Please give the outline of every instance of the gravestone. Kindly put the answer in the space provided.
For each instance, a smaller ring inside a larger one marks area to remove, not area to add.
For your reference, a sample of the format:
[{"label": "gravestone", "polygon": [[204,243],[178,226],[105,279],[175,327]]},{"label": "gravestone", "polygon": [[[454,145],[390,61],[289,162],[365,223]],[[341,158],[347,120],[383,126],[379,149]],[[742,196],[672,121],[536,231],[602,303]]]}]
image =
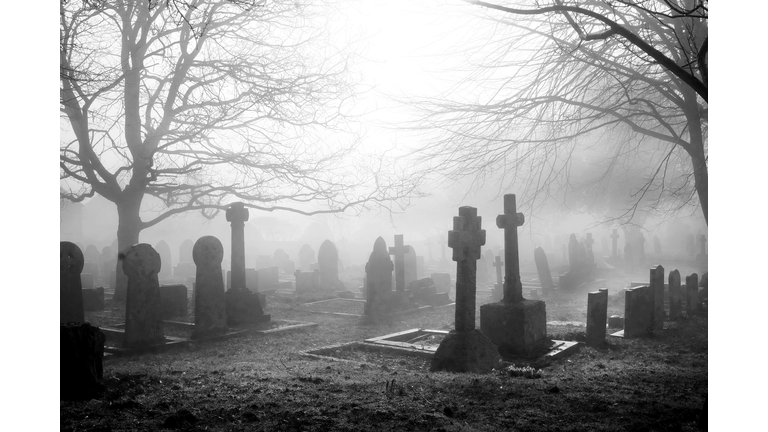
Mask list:
[{"label": "gravestone", "polygon": [[498,301],[502,299],[504,290],[503,285],[502,273],[503,263],[501,260],[500,256],[496,256],[494,260],[494,264],[496,276],[496,283],[492,292],[492,301]]},{"label": "gravestone", "polygon": [[699,311],[698,288],[698,275],[694,273],[686,277],[686,312],[689,317],[698,313]]},{"label": "gravestone", "polygon": [[430,276],[434,282],[437,290],[437,292],[450,292],[452,286],[451,275],[448,273],[432,273]]},{"label": "gravestone", "polygon": [[681,301],[681,279],[679,271],[676,269],[669,273],[668,279],[669,287],[670,319],[674,320],[680,317],[682,312]]},{"label": "gravestone", "polygon": [[418,266],[416,253],[413,247],[409,245],[406,245],[406,251],[403,257],[404,261],[404,283],[406,287],[412,282],[418,279],[417,276],[418,271],[416,266]]},{"label": "gravestone", "polygon": [[135,348],[164,343],[164,337],[162,325],[161,302],[158,277],[158,273],[160,269],[160,256],[150,244],[141,243],[132,246],[128,249],[122,261],[123,270],[128,279],[127,292],[125,326],[125,345],[129,348]]},{"label": "gravestone", "polygon": [[95,245],[90,244],[86,247],[84,251],[83,250],[84,261],[87,262],[97,263],[100,258],[100,253]]},{"label": "gravestone", "polygon": [[634,272],[634,256],[632,247],[631,243],[627,242],[626,241],[624,249],[624,266],[626,272]]},{"label": "gravestone", "polygon": [[665,316],[664,303],[664,268],[660,265],[650,268],[650,286],[654,293],[654,331],[658,331],[663,330],[663,325]]},{"label": "gravestone", "polygon": [[81,278],[81,272],[83,268],[84,260],[82,252],[78,246],[71,242],[61,240],[60,245],[60,324],[66,324],[72,322],[77,323],[81,323],[85,321],[83,304]]},{"label": "gravestone", "polygon": [[617,255],[618,257],[618,252],[617,241],[619,237],[617,230],[618,229],[613,229],[612,232],[611,236],[612,242],[612,256],[616,257]]},{"label": "gravestone", "polygon": [[155,249],[160,256],[161,260],[161,269],[159,273],[159,278],[169,278],[173,276],[173,268],[172,261],[171,250],[167,242],[161,240],[155,245]]},{"label": "gravestone", "polygon": [[231,287],[225,294],[227,325],[232,326],[249,323],[266,322],[270,320],[270,315],[264,313],[262,305],[257,294],[248,290],[246,284],[244,226],[249,217],[249,212],[241,201],[230,204],[226,212],[226,220],[231,223],[232,238],[231,243]]},{"label": "gravestone", "polygon": [[203,236],[197,240],[193,248],[193,259],[196,265],[195,294],[195,329],[191,338],[201,338],[227,332],[226,305],[225,294],[222,275],[223,245],[215,236]]},{"label": "gravestone", "polygon": [[625,306],[624,337],[627,338],[646,336],[653,332],[654,326],[654,311],[655,305],[654,296],[654,292],[650,286],[640,286],[625,291]]},{"label": "gravestone", "polygon": [[546,254],[544,250],[540,247],[539,247],[534,250],[534,257],[540,282],[542,287],[542,293],[546,296],[554,290],[554,286],[551,275]]},{"label": "gravestone", "polygon": [[103,311],[105,307],[104,300],[104,287],[99,287],[94,289],[83,289],[82,291],[83,307],[84,311]]},{"label": "gravestone", "polygon": [[296,293],[300,293],[319,290],[320,278],[319,270],[315,270],[311,272],[304,272],[297,269],[294,274],[296,282]]},{"label": "gravestone", "polygon": [[299,267],[302,272],[307,272],[311,271],[310,267],[315,261],[315,252],[311,246],[307,244],[303,244],[298,254],[299,260]]},{"label": "gravestone", "polygon": [[477,209],[472,207],[459,207],[459,216],[453,219],[453,230],[449,231],[448,244],[453,250],[453,260],[457,262],[456,304],[455,311],[455,328],[443,340],[438,347],[431,361],[431,371],[438,371],[488,373],[497,365],[500,358],[496,347],[483,333],[475,328],[476,278],[476,262],[481,254],[481,246],[485,244],[486,234],[481,228],[481,218],[477,216]]},{"label": "gravestone", "polygon": [[497,216],[496,225],[504,230],[505,271],[504,290],[504,298],[498,302],[485,304],[480,307],[481,331],[499,348],[499,352],[505,356],[529,356],[534,355],[547,344],[545,302],[538,300],[527,300],[523,298],[519,267],[517,228],[524,224],[524,214],[516,212],[516,198],[514,194],[505,194],[504,199],[504,214]]},{"label": "gravestone", "polygon": [[653,239],[654,250],[654,254],[658,256],[662,254],[662,252],[660,240],[658,236],[654,236]]},{"label": "gravestone", "polygon": [[602,345],[605,341],[607,319],[608,289],[600,289],[599,291],[588,293],[587,317],[586,340],[587,345],[594,346]]},{"label": "gravestone", "polygon": [[179,263],[193,263],[193,248],[194,242],[190,239],[186,239],[181,243],[179,250]]},{"label": "gravestone", "polygon": [[403,234],[396,234],[394,242],[395,246],[389,248],[388,253],[395,256],[394,262],[395,268],[395,288],[397,292],[404,292],[406,286],[405,277],[405,255],[408,250],[408,246],[404,245],[403,240]]},{"label": "gravestone", "polygon": [[365,266],[366,280],[366,286],[365,290],[366,298],[366,302],[364,306],[364,315],[374,322],[386,313],[386,303],[391,292],[392,288],[392,278],[394,265],[389,255],[385,240],[379,236],[374,243],[373,249]]},{"label": "gravestone", "polygon": [[344,290],[343,286],[339,280],[338,275],[338,253],[335,244],[329,240],[326,239],[319,248],[317,257],[320,274],[320,287],[324,290]]},{"label": "gravestone", "polygon": [[169,319],[177,317],[186,317],[188,312],[188,304],[187,289],[185,285],[181,284],[174,284],[170,285],[164,285],[159,287],[161,303],[161,313],[164,319]]}]

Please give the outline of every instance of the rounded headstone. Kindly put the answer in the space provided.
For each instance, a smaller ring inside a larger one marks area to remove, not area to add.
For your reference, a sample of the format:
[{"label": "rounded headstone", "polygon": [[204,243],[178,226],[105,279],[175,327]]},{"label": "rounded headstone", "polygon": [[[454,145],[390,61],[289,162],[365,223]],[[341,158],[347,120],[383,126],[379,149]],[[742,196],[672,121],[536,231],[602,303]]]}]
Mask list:
[{"label": "rounded headstone", "polygon": [[61,272],[69,272],[78,274],[82,271],[84,264],[84,257],[80,248],[74,243],[66,241],[62,241],[60,244],[60,262]]},{"label": "rounded headstone", "polygon": [[223,246],[219,239],[213,236],[203,236],[193,245],[192,256],[194,263],[198,266],[220,265],[223,259],[224,251]]},{"label": "rounded headstone", "polygon": [[146,275],[157,274],[160,270],[161,264],[161,260],[160,256],[150,244],[141,243],[132,246],[128,249],[123,259],[122,267],[125,274],[129,277],[142,277]]},{"label": "rounded headstone", "polygon": [[82,288],[80,275],[84,266],[84,258],[81,250],[76,244],[66,241],[60,242],[60,323],[65,324],[71,322],[84,322],[84,313],[82,297]]}]

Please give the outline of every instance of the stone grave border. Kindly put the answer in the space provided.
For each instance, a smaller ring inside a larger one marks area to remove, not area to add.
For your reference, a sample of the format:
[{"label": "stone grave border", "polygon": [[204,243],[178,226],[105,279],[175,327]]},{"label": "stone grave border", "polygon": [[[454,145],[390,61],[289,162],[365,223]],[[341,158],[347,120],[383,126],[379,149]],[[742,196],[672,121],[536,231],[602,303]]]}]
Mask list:
[{"label": "stone grave border", "polygon": [[[286,323],[289,325],[265,330],[249,329],[231,329],[226,333],[218,335],[213,335],[196,339],[174,337],[172,336],[163,336],[167,341],[161,344],[156,344],[132,349],[120,348],[113,346],[105,345],[104,349],[105,359],[114,356],[118,356],[139,354],[151,351],[165,350],[165,349],[176,346],[183,346],[191,342],[196,343],[217,340],[224,340],[247,333],[255,333],[265,335],[296,330],[305,328],[318,327],[318,323],[290,320],[273,320],[269,322],[281,324]],[[108,333],[114,335],[124,335],[125,329],[125,323],[112,326],[99,327],[105,334]],[[164,320],[162,325],[172,325],[189,327],[194,328],[195,324],[178,321]]]}]

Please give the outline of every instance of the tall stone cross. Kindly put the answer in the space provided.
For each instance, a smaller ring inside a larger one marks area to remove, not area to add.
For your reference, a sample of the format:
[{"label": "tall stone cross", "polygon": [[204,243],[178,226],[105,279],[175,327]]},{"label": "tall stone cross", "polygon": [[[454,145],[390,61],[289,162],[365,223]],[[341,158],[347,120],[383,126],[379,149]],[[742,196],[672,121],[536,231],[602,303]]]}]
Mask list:
[{"label": "tall stone cross", "polygon": [[469,206],[459,207],[459,216],[453,218],[453,230],[448,231],[448,246],[453,249],[452,259],[457,262],[456,303],[455,310],[455,331],[460,332],[475,330],[476,288],[476,279],[477,261],[481,256],[481,247],[486,241],[486,231],[481,228],[481,217],[477,217],[477,209]]},{"label": "tall stone cross", "polygon": [[612,256],[617,256],[617,241],[619,237],[618,232],[617,234],[617,229],[613,229],[612,232],[611,236],[610,236],[612,240]]},{"label": "tall stone cross", "polygon": [[231,290],[246,290],[245,267],[244,223],[249,220],[249,212],[242,202],[235,202],[230,205],[226,212],[226,220],[231,223]]},{"label": "tall stone cross", "polygon": [[504,214],[497,216],[496,223],[498,228],[504,229],[505,271],[504,294],[503,301],[508,302],[519,302],[523,300],[519,268],[518,246],[517,227],[522,226],[524,222],[524,214],[516,212],[516,195],[507,193],[504,197]]},{"label": "tall stone cross", "polygon": [[397,292],[404,292],[405,288],[405,269],[404,258],[405,254],[408,250],[408,245],[404,245],[403,235],[398,233],[395,237],[395,246],[389,248],[389,254],[395,256],[395,284]]},{"label": "tall stone cross", "polygon": [[594,242],[591,232],[586,234],[586,239],[584,243],[585,243],[587,251],[591,251],[592,249],[592,245]]},{"label": "tall stone cross", "polygon": [[501,260],[500,256],[496,256],[493,265],[496,269],[497,284],[501,286],[503,282],[502,277],[502,271],[503,263]]},{"label": "tall stone cross", "polygon": [[707,240],[705,235],[703,233],[700,237],[701,253],[701,254],[703,257],[706,253],[705,245]]}]

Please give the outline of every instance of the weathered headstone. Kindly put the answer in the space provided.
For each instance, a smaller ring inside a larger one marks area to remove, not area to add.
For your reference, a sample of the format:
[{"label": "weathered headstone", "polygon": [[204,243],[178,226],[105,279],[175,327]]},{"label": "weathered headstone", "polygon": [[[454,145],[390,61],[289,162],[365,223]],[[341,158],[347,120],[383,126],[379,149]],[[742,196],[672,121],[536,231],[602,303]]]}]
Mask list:
[{"label": "weathered headstone", "polygon": [[654,292],[650,286],[643,286],[625,290],[625,308],[624,337],[628,338],[648,335],[653,332],[654,324]]},{"label": "weathered headstone", "polygon": [[534,250],[534,257],[540,282],[542,287],[542,291],[543,295],[547,295],[553,291],[554,287],[551,275],[546,254],[544,250],[540,247],[539,247]]},{"label": "weathered headstone", "polygon": [[339,287],[338,268],[338,252],[335,245],[332,241],[326,239],[321,245],[318,251],[317,257],[320,273],[320,285],[322,290],[343,289]]},{"label": "weathered headstone", "polygon": [[161,269],[159,273],[159,278],[170,278],[173,274],[173,270],[171,250],[167,242],[161,240],[155,245],[155,249],[160,256],[161,260]]},{"label": "weathered headstone", "polygon": [[411,245],[406,245],[406,251],[403,257],[404,263],[404,283],[406,287],[412,282],[418,279],[417,275],[418,271],[417,269],[418,265],[416,253],[414,249]]},{"label": "weathered headstone", "polygon": [[395,246],[389,248],[388,253],[395,256],[394,262],[395,268],[395,287],[397,292],[404,292],[406,286],[405,277],[405,255],[409,249],[403,242],[403,235],[398,233],[395,237]]},{"label": "weathered headstone", "polygon": [[224,252],[222,243],[214,236],[204,236],[197,240],[193,248],[193,259],[196,265],[195,298],[195,328],[192,338],[200,338],[212,335],[227,333],[226,314],[226,305],[221,266]]},{"label": "weathered headstone", "polygon": [[476,262],[481,254],[481,246],[485,244],[486,233],[481,228],[481,218],[477,216],[477,209],[472,207],[459,207],[459,217],[454,217],[453,224],[454,229],[449,231],[448,244],[453,250],[453,260],[457,262],[456,306],[455,311],[455,329],[446,336],[437,349],[431,361],[431,371],[439,371],[489,373],[497,364],[500,358],[496,347],[483,333],[475,328],[476,276]]},{"label": "weathered headstone", "polygon": [[438,292],[449,292],[453,286],[452,287],[451,275],[448,273],[432,273],[430,276],[434,282]]},{"label": "weathered headstone", "polygon": [[658,256],[662,254],[662,252],[660,240],[658,236],[654,236],[653,239],[654,250],[654,254]]},{"label": "weathered headstone", "polygon": [[505,272],[504,297],[501,302],[489,303],[481,306],[481,330],[499,348],[499,352],[505,355],[520,356],[528,356],[533,355],[546,344],[546,315],[545,302],[538,300],[525,300],[522,295],[522,284],[520,279],[517,228],[524,223],[524,215],[516,212],[516,200],[514,194],[505,194],[504,199],[504,214],[497,216],[496,223],[497,227],[504,229]]},{"label": "weathered headstone", "polygon": [[122,262],[123,270],[128,279],[126,307],[125,330],[125,345],[130,348],[147,346],[164,342],[162,323],[161,304],[158,276],[160,268],[160,257],[150,244],[141,243],[132,246],[128,249]]},{"label": "weathered headstone", "polygon": [[626,272],[634,272],[634,256],[632,247],[631,243],[627,242],[626,241],[624,249],[624,264]]},{"label": "weathered headstone", "polygon": [[658,331],[663,330],[663,325],[665,316],[664,303],[664,268],[660,265],[650,268],[650,286],[654,293],[654,331]]},{"label": "weathered headstone", "polygon": [[680,317],[682,312],[681,301],[681,279],[679,271],[676,269],[669,273],[668,279],[669,283],[670,320],[674,320]]},{"label": "weathered headstone", "polygon": [[586,340],[587,344],[591,346],[598,346],[604,344],[606,333],[608,297],[608,289],[600,289],[599,291],[588,293],[587,317]]},{"label": "weathered headstone", "polygon": [[299,254],[298,252],[300,270],[303,272],[307,272],[311,271],[310,267],[315,261],[315,252],[311,246],[305,243],[300,249]]},{"label": "weathered headstone", "polygon": [[231,245],[231,287],[225,294],[227,325],[234,326],[245,323],[264,322],[270,320],[270,316],[264,312],[258,295],[248,290],[246,284],[244,226],[249,217],[248,209],[240,201],[230,204],[226,212],[226,220],[231,223],[232,236]]},{"label": "weathered headstone", "polygon": [[315,270],[311,272],[305,272],[298,270],[294,273],[296,281],[296,293],[300,293],[319,290],[320,277],[319,270]]},{"label": "weathered headstone", "polygon": [[379,236],[374,243],[373,249],[365,266],[366,280],[366,302],[364,306],[364,314],[374,321],[386,312],[385,303],[387,297],[391,291],[394,265],[390,259],[385,240]]},{"label": "weathered headstone", "polygon": [[617,234],[617,229],[613,229],[612,232],[611,236],[610,236],[612,240],[612,256],[618,256],[618,252],[617,241],[619,237],[618,232]]},{"label": "weathered headstone", "polygon": [[686,277],[686,311],[688,316],[696,315],[699,311],[698,288],[698,275],[694,273]]},{"label": "weathered headstone", "polygon": [[71,322],[80,323],[85,322],[84,314],[81,279],[81,272],[83,268],[84,260],[82,252],[78,246],[71,242],[61,240],[60,245],[60,324],[66,324]]}]

